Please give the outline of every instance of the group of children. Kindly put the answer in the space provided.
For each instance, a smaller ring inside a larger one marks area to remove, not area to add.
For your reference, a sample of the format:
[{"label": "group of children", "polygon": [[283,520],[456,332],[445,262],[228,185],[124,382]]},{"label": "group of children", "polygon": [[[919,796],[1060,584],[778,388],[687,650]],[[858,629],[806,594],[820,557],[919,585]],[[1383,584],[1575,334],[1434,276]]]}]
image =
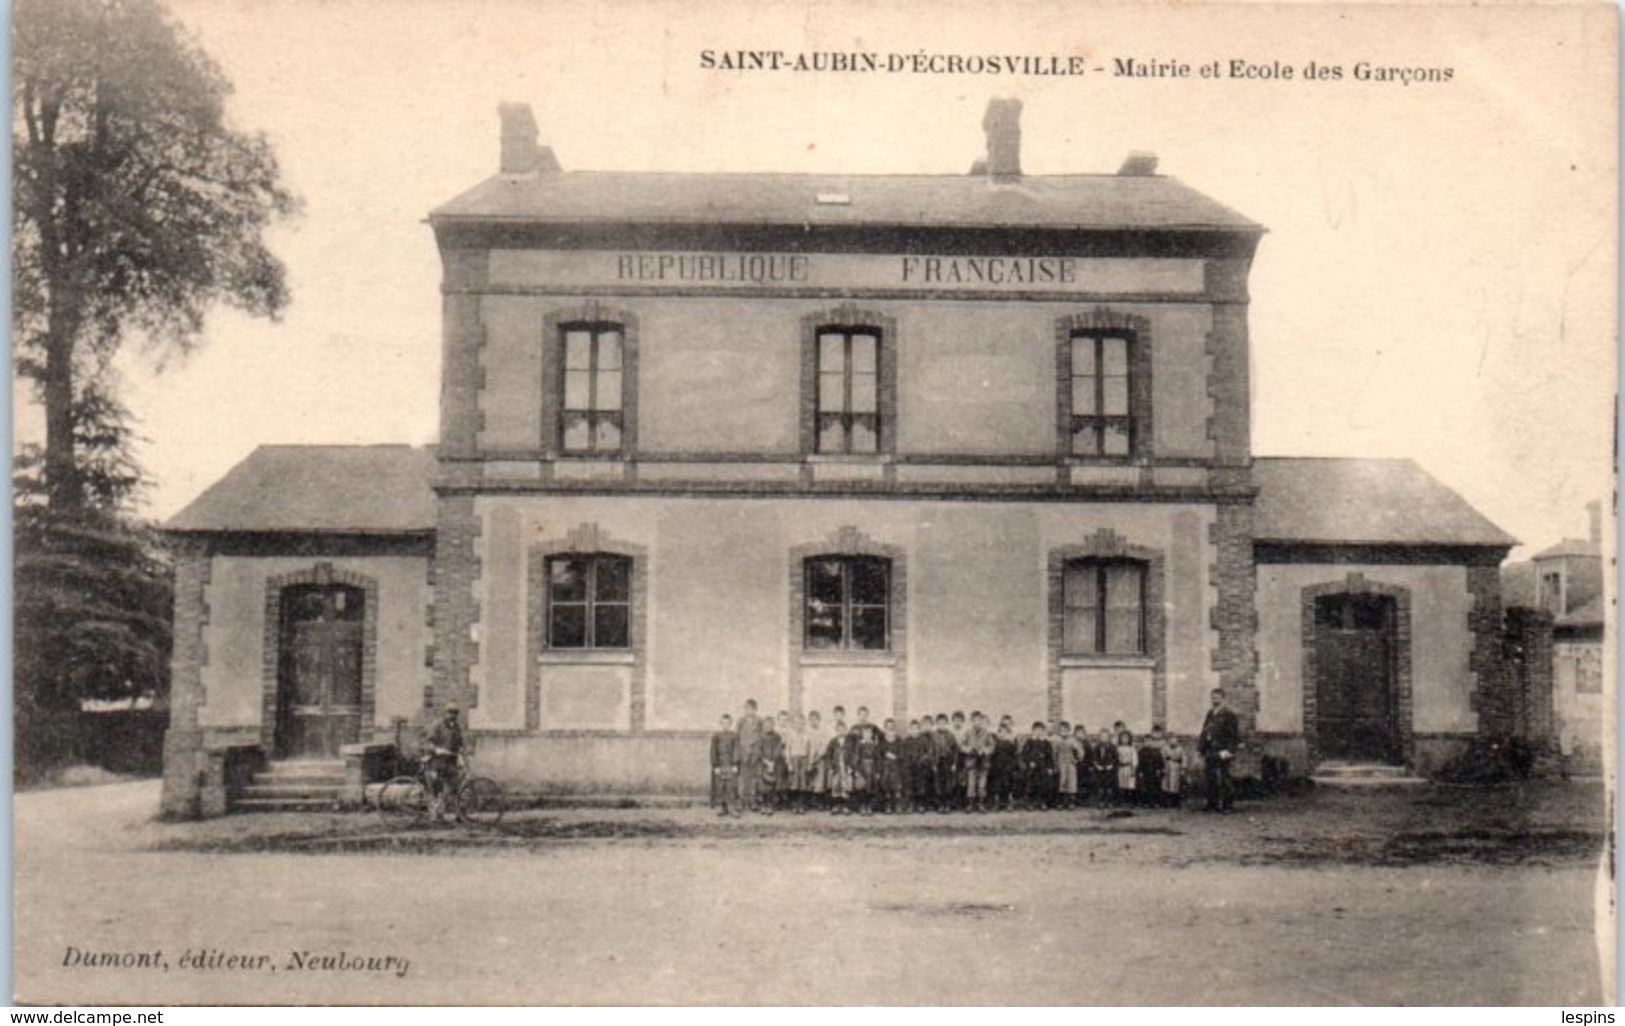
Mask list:
[{"label": "group of children", "polygon": [[1083,724],[1034,722],[1028,733],[1018,735],[1011,716],[1003,716],[995,729],[982,712],[941,714],[910,721],[902,732],[894,719],[874,724],[861,706],[849,726],[844,708],[836,706],[826,727],[819,712],[759,716],[755,700],[747,701],[737,723],[726,713],[711,741],[711,801],[721,815],[827,808],[834,813],[985,812],[989,810],[1075,808],[1085,804],[1179,805],[1184,784],[1184,748],[1158,725],[1146,736],[1137,740],[1121,721],[1091,737]]}]

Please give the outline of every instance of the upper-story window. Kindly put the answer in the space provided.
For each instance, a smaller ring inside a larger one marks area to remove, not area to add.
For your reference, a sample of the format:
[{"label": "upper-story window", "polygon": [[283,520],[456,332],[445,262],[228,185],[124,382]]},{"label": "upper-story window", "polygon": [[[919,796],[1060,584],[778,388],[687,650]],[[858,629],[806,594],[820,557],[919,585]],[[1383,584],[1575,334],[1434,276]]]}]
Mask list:
[{"label": "upper-story window", "polygon": [[1070,338],[1070,408],[1068,453],[1078,457],[1128,457],[1134,452],[1136,427],[1133,406],[1132,362],[1134,341],[1128,332],[1117,330],[1091,330],[1075,331]]},{"label": "upper-story window", "polygon": [[550,556],[546,561],[548,614],[547,621],[547,646],[553,649],[594,649],[625,650],[631,647],[631,600],[632,558],[610,554]]},{"label": "upper-story window", "polygon": [[1133,450],[1134,420],[1132,415],[1130,354],[1132,340],[1123,332],[1080,331],[1073,334],[1071,340],[1071,424],[1070,453],[1075,456],[1128,457]]},{"label": "upper-story window", "polygon": [[1146,563],[1140,560],[1090,557],[1070,561],[1064,566],[1063,579],[1064,600],[1063,653],[1070,655],[1141,655],[1146,653]]},{"label": "upper-story window", "polygon": [[1146,317],[1100,307],[1059,319],[1056,323],[1057,394],[1056,455],[1064,461],[1120,463],[1147,460],[1156,454],[1156,441],[1153,420],[1152,324]]},{"label": "upper-story window", "polygon": [[563,452],[579,454],[619,454],[624,446],[624,329],[619,323],[592,322],[561,325],[561,362],[560,442]]},{"label": "upper-story window", "polygon": [[825,326],[817,330],[817,374],[816,451],[821,454],[873,454],[880,452],[880,364],[881,332],[878,328]]}]

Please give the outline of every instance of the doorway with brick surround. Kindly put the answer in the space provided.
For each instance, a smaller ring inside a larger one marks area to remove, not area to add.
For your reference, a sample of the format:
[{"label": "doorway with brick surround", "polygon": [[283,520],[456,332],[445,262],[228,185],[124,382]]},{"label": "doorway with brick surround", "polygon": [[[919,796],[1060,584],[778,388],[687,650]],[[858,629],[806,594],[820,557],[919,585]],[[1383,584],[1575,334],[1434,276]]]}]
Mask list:
[{"label": "doorway with brick surround", "polygon": [[1314,630],[1313,643],[1316,733],[1320,758],[1330,760],[1404,762],[1396,684],[1398,604],[1391,595],[1345,592],[1319,596],[1314,601]]},{"label": "doorway with brick surround", "polygon": [[297,584],[281,588],[274,756],[282,759],[330,759],[338,756],[341,746],[358,741],[362,718],[363,652],[366,592],[361,588],[343,584]]}]

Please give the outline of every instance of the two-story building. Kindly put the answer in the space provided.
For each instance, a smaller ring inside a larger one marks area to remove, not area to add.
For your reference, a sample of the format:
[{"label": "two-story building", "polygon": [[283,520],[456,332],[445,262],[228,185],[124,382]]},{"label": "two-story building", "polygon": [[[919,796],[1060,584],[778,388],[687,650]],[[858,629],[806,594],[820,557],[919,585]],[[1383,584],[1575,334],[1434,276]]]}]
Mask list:
[{"label": "two-story building", "polygon": [[1496,723],[1497,566],[1513,541],[1410,461],[1254,459],[1250,437],[1248,274],[1263,228],[1130,155],[1115,174],[1023,175],[1018,101],[993,101],[984,120],[988,150],[968,174],[925,176],[564,172],[525,107],[503,107],[500,172],[429,215],[444,265],[440,443],[432,452],[401,447],[261,448],[168,524],[180,547],[169,811],[186,812],[221,773],[209,752],[247,743],[273,758],[335,755],[344,744],[387,740],[450,701],[462,704],[485,772],[545,790],[683,791],[704,787],[707,732],[749,697],[770,711],[868,707],[877,719],[958,710],[1196,734],[1213,688],[1225,687],[1256,755],[1273,752],[1301,773],[1323,758],[1368,759],[1428,769]]}]

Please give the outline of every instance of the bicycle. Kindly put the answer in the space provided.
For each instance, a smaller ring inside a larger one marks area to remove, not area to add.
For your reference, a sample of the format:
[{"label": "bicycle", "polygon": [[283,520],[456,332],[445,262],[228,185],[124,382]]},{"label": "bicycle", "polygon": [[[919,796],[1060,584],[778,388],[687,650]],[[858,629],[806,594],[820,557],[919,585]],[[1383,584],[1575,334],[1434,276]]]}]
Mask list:
[{"label": "bicycle", "polygon": [[505,799],[501,786],[492,778],[472,775],[470,760],[464,752],[457,755],[457,786],[448,790],[443,784],[439,795],[429,781],[429,758],[418,759],[415,773],[399,775],[384,783],[378,794],[376,808],[381,818],[389,825],[401,827],[414,825],[432,814],[437,818],[448,810],[457,822],[493,825],[500,821],[505,811]]}]

